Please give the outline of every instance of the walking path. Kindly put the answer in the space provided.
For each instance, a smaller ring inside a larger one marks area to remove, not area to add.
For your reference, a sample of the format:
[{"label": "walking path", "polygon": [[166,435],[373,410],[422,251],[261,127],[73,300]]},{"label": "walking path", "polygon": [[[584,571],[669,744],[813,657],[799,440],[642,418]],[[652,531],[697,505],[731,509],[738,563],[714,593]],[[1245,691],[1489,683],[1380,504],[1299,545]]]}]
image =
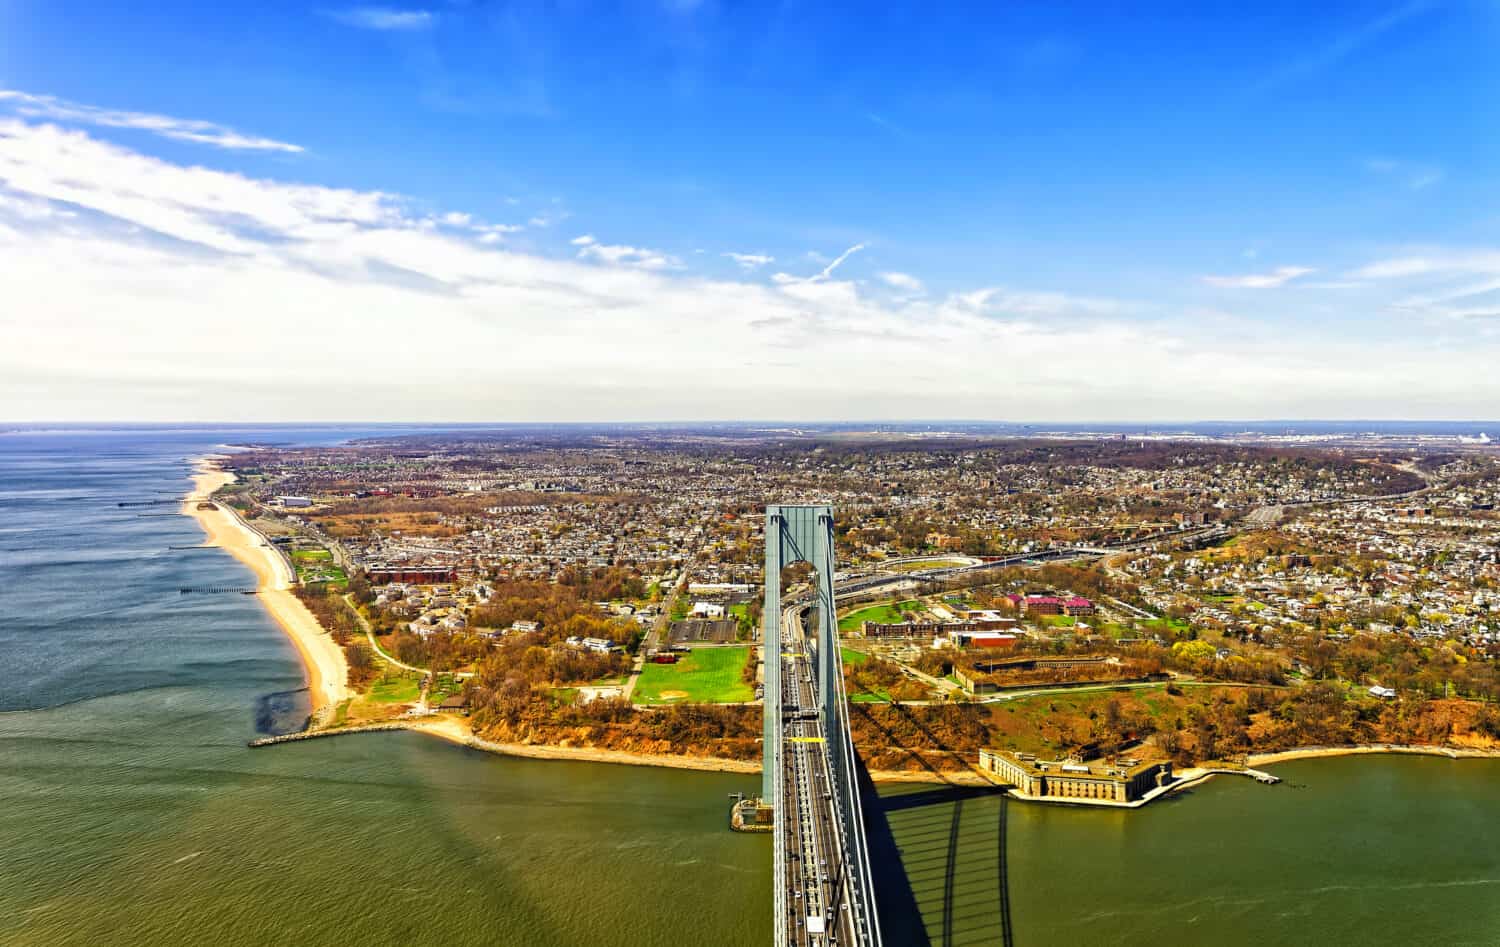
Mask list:
[{"label": "walking path", "polygon": [[344,600],[354,614],[358,622],[364,631],[372,648],[381,659],[396,667],[424,674],[430,673],[429,669],[403,663],[382,649],[374,636],[372,627],[354,604],[351,595],[345,595]]}]

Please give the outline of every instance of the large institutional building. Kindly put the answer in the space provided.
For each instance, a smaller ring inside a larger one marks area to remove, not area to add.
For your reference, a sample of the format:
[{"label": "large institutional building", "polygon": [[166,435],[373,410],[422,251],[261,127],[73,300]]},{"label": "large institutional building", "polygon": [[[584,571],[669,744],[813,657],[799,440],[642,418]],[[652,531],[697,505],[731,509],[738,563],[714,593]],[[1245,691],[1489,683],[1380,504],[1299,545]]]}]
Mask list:
[{"label": "large institutional building", "polygon": [[1171,781],[1171,764],[1165,761],[1141,762],[1126,759],[1114,764],[1096,762],[1091,764],[1056,761],[1041,761],[1028,754],[980,749],[979,767],[1012,786],[1022,794],[1030,797],[1093,800],[1121,803],[1133,802],[1152,790]]}]

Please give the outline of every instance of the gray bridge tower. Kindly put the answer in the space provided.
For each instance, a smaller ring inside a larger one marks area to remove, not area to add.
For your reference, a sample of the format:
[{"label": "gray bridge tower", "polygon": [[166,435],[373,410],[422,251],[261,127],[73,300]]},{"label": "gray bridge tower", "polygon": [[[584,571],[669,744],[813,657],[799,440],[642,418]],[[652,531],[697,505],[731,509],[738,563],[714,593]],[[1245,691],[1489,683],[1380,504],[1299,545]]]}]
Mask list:
[{"label": "gray bridge tower", "polygon": [[780,761],[776,758],[782,701],[781,676],[781,574],[784,567],[800,561],[809,562],[815,571],[814,603],[817,619],[816,652],[819,698],[825,721],[837,719],[841,709],[836,691],[841,668],[836,624],[834,589],[833,516],[830,506],[776,506],[767,507],[765,533],[765,594],[763,610],[764,711],[763,774],[762,799],[764,805],[776,800],[776,778]]}]

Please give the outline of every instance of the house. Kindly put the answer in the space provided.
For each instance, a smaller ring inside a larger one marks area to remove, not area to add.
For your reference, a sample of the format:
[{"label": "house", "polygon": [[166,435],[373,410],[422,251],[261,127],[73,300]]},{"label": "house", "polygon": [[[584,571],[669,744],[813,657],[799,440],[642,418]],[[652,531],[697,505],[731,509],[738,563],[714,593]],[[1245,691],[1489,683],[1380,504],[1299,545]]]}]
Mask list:
[{"label": "house", "polygon": [[445,712],[456,712],[467,714],[469,706],[469,698],[467,692],[460,692],[449,696],[440,703],[438,709]]},{"label": "house", "polygon": [[535,621],[516,620],[512,622],[509,630],[520,633],[532,633],[539,630],[539,623]]},{"label": "house", "polygon": [[608,639],[589,637],[571,636],[564,641],[567,646],[583,650],[587,650],[606,654],[614,650],[618,647]]},{"label": "house", "polygon": [[694,604],[691,615],[695,617],[701,617],[713,619],[720,619],[724,617],[726,613],[725,607],[720,604],[699,601]]},{"label": "house", "polygon": [[1394,689],[1378,685],[1373,685],[1368,689],[1368,693],[1372,696],[1382,699],[1396,699],[1397,693]]}]

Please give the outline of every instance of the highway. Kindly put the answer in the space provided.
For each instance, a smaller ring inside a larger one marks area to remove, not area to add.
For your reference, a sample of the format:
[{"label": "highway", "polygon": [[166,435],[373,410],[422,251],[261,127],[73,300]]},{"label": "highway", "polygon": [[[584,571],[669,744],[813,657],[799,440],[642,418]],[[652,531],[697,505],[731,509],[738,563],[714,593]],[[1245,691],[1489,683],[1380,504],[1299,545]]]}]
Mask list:
[{"label": "highway", "polygon": [[814,947],[860,944],[852,918],[848,871],[845,861],[846,846],[834,801],[835,788],[825,729],[820,715],[809,641],[803,630],[799,606],[785,609],[782,624],[783,735],[781,789],[777,819],[778,843],[785,855],[784,892],[785,916],[778,919],[785,933],[784,943]]},{"label": "highway", "polygon": [[898,573],[878,573],[841,582],[836,587],[836,597],[841,598],[872,593],[885,588],[926,581],[938,581],[963,577],[997,569],[1034,562],[1097,558],[1114,553],[1153,548],[1161,544],[1181,542],[1185,540],[1204,541],[1228,535],[1228,531],[1221,523],[1199,526],[1192,526],[1151,536],[1093,547],[1085,546],[1061,547],[1011,555],[978,564]]}]

